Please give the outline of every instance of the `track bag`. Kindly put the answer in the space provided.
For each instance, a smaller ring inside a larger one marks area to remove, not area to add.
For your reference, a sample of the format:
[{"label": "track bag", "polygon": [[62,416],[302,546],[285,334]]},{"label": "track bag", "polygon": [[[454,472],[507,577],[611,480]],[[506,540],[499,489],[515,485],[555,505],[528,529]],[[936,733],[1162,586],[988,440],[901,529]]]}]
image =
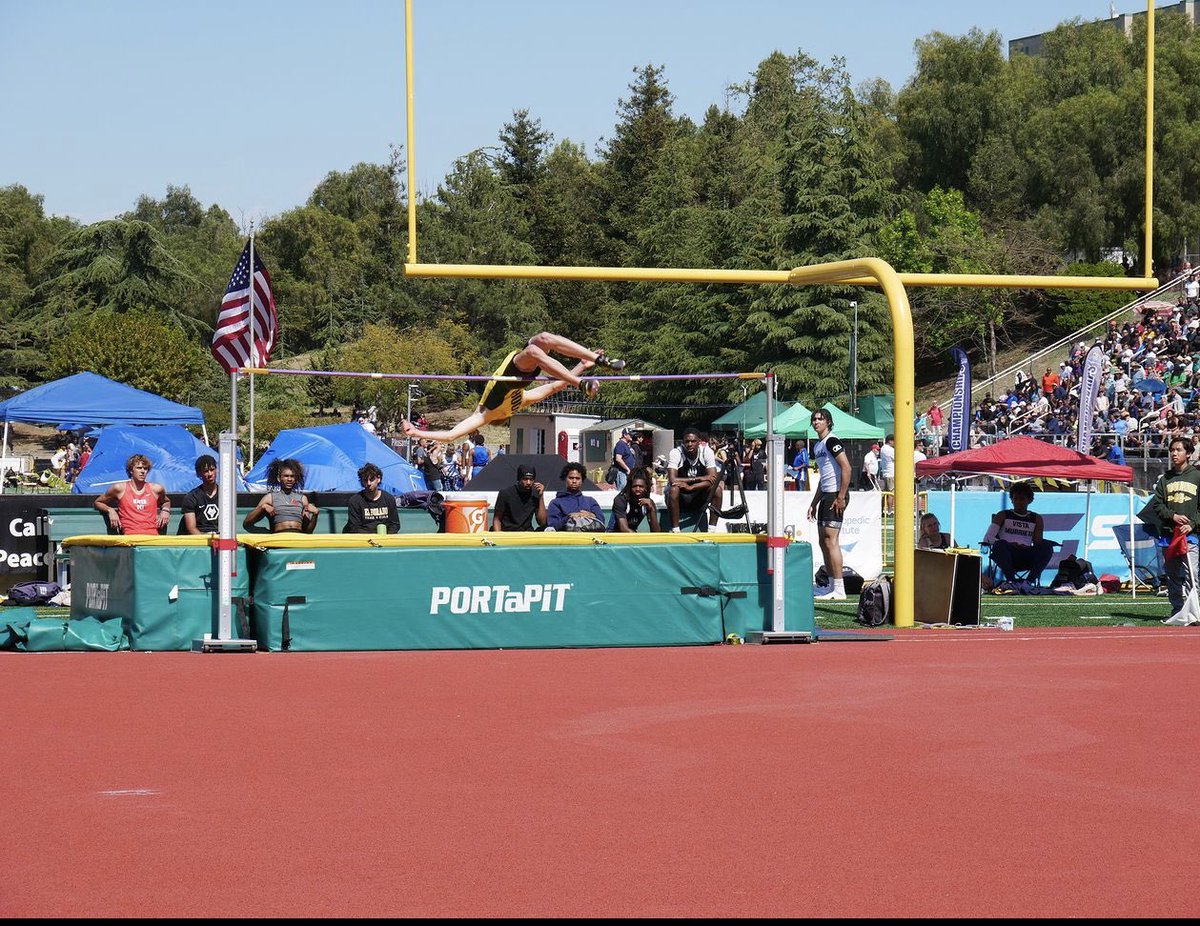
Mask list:
[{"label": "track bag", "polygon": [[890,577],[881,576],[864,584],[860,593],[858,608],[854,620],[865,627],[879,627],[891,621],[891,595],[892,589]]},{"label": "track bag", "polygon": [[21,583],[10,588],[4,603],[13,606],[27,606],[48,604],[51,600],[63,590],[56,582],[33,582]]}]

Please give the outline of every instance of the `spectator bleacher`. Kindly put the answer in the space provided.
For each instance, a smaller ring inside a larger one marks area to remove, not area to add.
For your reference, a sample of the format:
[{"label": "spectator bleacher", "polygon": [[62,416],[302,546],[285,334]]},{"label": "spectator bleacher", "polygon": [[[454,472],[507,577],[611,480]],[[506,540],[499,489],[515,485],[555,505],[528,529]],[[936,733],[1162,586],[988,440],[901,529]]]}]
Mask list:
[{"label": "spectator bleacher", "polygon": [[1094,454],[1124,463],[1125,454],[1162,457],[1174,436],[1196,437],[1200,432],[1200,273],[1184,263],[1180,276],[1165,289],[1135,302],[1132,307],[1081,339],[1062,346],[1060,355],[1051,354],[1009,372],[1012,382],[1001,391],[992,387],[974,407],[970,445],[975,446],[1020,433],[1065,444],[1074,442],[1078,422],[1080,378],[1085,357],[1093,345],[1100,345],[1104,352],[1102,382],[1092,425]]}]

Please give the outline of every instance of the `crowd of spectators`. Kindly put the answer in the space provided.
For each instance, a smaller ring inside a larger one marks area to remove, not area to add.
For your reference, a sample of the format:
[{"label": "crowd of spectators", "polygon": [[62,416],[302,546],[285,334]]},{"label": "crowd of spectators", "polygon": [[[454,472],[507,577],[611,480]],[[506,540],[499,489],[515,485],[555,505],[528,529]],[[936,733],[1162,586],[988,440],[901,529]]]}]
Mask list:
[{"label": "crowd of spectators", "polygon": [[1126,450],[1164,455],[1172,437],[1195,438],[1200,432],[1200,271],[1185,274],[1175,304],[1154,300],[1123,321],[1109,321],[1102,337],[1076,342],[1058,363],[1050,362],[1039,375],[1018,370],[1012,386],[1001,395],[987,394],[975,409],[970,441],[973,447],[1008,436],[1025,434],[1070,444],[1077,432],[1082,368],[1092,345],[1103,349],[1101,384],[1092,419],[1093,453],[1120,462]]}]

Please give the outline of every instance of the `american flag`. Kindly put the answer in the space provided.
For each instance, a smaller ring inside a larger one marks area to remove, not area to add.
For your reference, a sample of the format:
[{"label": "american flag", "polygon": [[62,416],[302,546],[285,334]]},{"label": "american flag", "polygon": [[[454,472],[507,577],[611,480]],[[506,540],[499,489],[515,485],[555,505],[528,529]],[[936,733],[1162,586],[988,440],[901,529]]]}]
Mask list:
[{"label": "american flag", "polygon": [[248,241],[234,269],[224,295],[211,346],[212,355],[228,373],[247,366],[257,367],[265,365],[275,344],[277,329],[277,322],[274,299],[269,274],[256,253],[254,257],[254,346],[253,357],[250,347],[250,327],[248,306],[250,302],[250,277],[249,273],[251,242]]}]

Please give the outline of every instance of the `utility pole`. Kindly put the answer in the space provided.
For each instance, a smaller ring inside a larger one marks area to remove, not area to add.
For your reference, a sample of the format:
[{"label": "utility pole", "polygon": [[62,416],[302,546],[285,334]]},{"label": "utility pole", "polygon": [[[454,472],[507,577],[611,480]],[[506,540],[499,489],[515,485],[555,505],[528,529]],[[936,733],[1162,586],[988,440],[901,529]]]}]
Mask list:
[{"label": "utility pole", "polygon": [[856,417],[858,413],[857,394],[857,355],[858,333],[858,301],[851,301],[850,305],[853,312],[853,326],[850,341],[849,385],[850,413]]}]

